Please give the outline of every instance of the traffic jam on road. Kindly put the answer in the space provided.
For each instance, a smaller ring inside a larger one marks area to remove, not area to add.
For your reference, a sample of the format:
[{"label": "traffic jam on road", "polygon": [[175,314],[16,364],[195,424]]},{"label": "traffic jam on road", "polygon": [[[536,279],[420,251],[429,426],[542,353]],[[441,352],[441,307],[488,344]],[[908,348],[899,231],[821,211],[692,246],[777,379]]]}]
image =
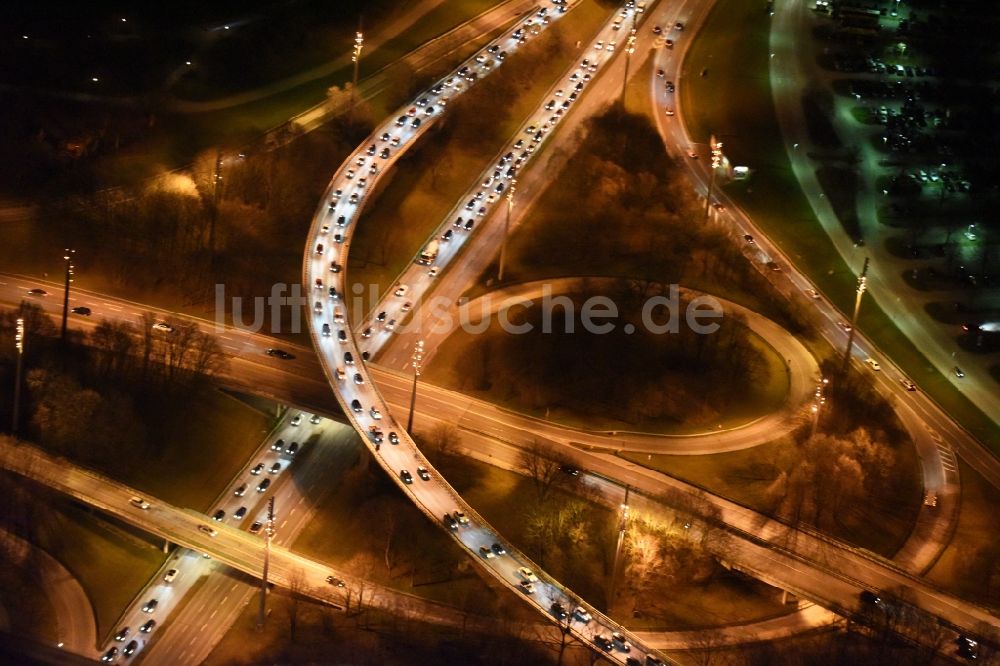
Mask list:
[{"label": "traffic jam on road", "polygon": [[[396,114],[363,143],[359,152],[340,166],[314,219],[305,255],[305,280],[314,290],[311,324],[313,340],[328,379],[356,430],[365,438],[377,459],[422,510],[455,536],[488,571],[521,593],[543,613],[618,660],[635,663],[644,655],[648,665],[662,662],[645,647],[632,651],[633,637],[626,638],[623,628],[599,613],[534,566],[527,557],[511,548],[436,472],[388,410],[364,366],[377,342],[392,333],[450,258],[454,257],[466,237],[513,184],[518,169],[523,167],[586,86],[613,55],[623,22],[634,25],[633,12],[641,12],[643,4],[629,0],[602,30],[592,50],[583,55],[502,155],[482,173],[477,185],[435,233],[403,277],[394,284],[372,318],[359,326],[359,337],[366,347],[363,352],[348,325],[345,294],[347,256],[355,217],[363,205],[365,193],[429,123],[441,115],[443,103],[501,65],[509,52],[545,27],[568,6],[554,1],[554,12],[543,6],[517,23],[515,28],[487,47]],[[358,170],[368,167],[368,174],[361,182]],[[372,170],[371,158],[384,160]]]},{"label": "traffic jam on road", "polygon": [[[317,436],[324,426],[324,419],[320,415],[293,410],[269,436],[251,458],[216,503],[211,517],[196,526],[201,533],[214,538],[218,533],[218,525],[227,524],[259,536],[266,529],[268,491],[274,492],[276,482],[287,472],[306,444]],[[122,615],[117,632],[102,649],[101,660],[110,663],[133,656],[147,644],[156,626],[174,610],[178,603],[202,576],[210,572],[210,556],[187,548],[178,548],[138,597],[135,604]],[[139,496],[129,498],[129,505],[136,511],[155,511],[155,503]]]}]

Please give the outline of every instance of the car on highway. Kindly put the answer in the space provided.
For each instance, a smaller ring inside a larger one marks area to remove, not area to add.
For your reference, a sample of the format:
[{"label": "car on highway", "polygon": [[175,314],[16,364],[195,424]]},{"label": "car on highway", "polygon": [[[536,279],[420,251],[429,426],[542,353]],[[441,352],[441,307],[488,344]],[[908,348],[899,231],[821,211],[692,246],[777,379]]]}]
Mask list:
[{"label": "car on highway", "polygon": [[852,330],[852,326],[848,323],[843,321],[838,321],[836,325],[846,332],[850,332]]},{"label": "car on highway", "polygon": [[129,501],[131,505],[143,510],[148,510],[152,504],[140,497],[136,496],[132,496]]},{"label": "car on highway", "polygon": [[262,493],[266,491],[270,485],[271,481],[269,478],[265,478],[257,485],[256,490],[258,493]]},{"label": "car on highway", "polygon": [[684,24],[679,21],[675,23],[674,28],[674,29],[678,31],[682,31],[684,28]]},{"label": "car on highway", "polygon": [[534,594],[535,590],[533,583],[525,580],[521,580],[518,584],[522,591],[528,594]]},{"label": "car on highway", "polygon": [[276,357],[285,360],[290,360],[295,358],[293,355],[284,350],[277,348],[269,348],[265,350],[265,354],[272,357]]},{"label": "car on highway", "polygon": [[550,611],[554,617],[559,620],[565,619],[568,615],[568,614],[565,608],[561,603],[557,602],[553,602],[550,606]]},{"label": "car on highway", "polygon": [[76,307],[72,308],[72,313],[81,315],[85,316],[89,316],[93,313],[89,307],[81,306]]},{"label": "car on highway", "polygon": [[417,473],[420,478],[425,481],[430,480],[430,473],[426,468],[422,466],[417,466]]},{"label": "car on highway", "polygon": [[470,523],[469,518],[465,515],[463,511],[459,510],[455,510],[454,515],[455,517],[461,525],[466,525]]},{"label": "car on highway", "polygon": [[808,296],[813,299],[819,299],[820,295],[816,290],[812,289],[806,289],[804,293]]},{"label": "car on highway", "polygon": [[358,399],[352,399],[351,406],[352,410],[356,413],[360,413],[363,411],[363,407]]},{"label": "car on highway", "polygon": [[158,605],[158,600],[154,598],[148,600],[142,607],[142,611],[148,613],[154,612]]},{"label": "car on highway", "polygon": [[212,519],[217,522],[222,522],[225,518],[225,512],[223,509],[219,509],[213,514]]},{"label": "car on highway", "polygon": [[156,625],[156,621],[151,619],[146,622],[140,626],[139,631],[143,633],[150,633]]},{"label": "car on highway", "polygon": [[880,364],[874,359],[869,357],[865,359],[864,363],[869,366],[870,366],[873,371],[881,371]]},{"label": "car on highway", "polygon": [[281,464],[280,462],[276,462],[272,464],[272,465],[269,469],[269,473],[272,474],[277,474],[281,469]]},{"label": "car on highway", "polygon": [[241,506],[233,513],[233,518],[236,520],[242,520],[246,516],[247,510],[247,506]]},{"label": "car on highway", "polygon": [[124,626],[115,634],[114,639],[117,641],[124,641],[127,636],[129,635],[130,631],[130,626]]},{"label": "car on highway", "polygon": [[110,662],[114,661],[117,657],[119,653],[119,647],[111,647],[102,655],[101,660],[103,662]]},{"label": "car on highway", "polygon": [[662,69],[657,69],[656,74],[656,76],[660,78],[664,78],[665,76],[665,71]]},{"label": "car on highway", "polygon": [[293,442],[287,447],[286,454],[289,456],[294,456],[297,452],[300,446],[298,442]]},{"label": "car on highway", "polygon": [[234,492],[234,496],[243,496],[245,493],[247,488],[247,484],[243,482]]},{"label": "car on highway", "polygon": [[360,373],[355,373],[353,379],[355,384],[359,385],[364,384],[364,379],[362,374]]},{"label": "car on highway", "polygon": [[[412,302],[410,301],[406,301],[401,307],[401,311],[404,312],[409,312],[412,308]],[[467,224],[467,228],[471,228],[468,226]]]},{"label": "car on highway", "polygon": [[916,385],[911,381],[905,378],[901,378],[900,381],[901,385],[908,391],[916,391],[917,389]]},{"label": "car on highway", "polygon": [[253,467],[249,472],[253,475],[257,475],[261,474],[265,466],[263,462],[259,462],[258,464]]},{"label": "car on highway", "polygon": [[393,294],[398,297],[403,297],[407,294],[409,290],[409,286],[405,284],[400,284],[396,289]]},{"label": "car on highway", "polygon": [[173,582],[176,578],[178,574],[178,570],[176,568],[172,568],[167,571],[164,576],[163,580],[165,583],[169,583]]},{"label": "car on highway", "polygon": [[212,537],[216,537],[218,531],[208,525],[200,524],[198,526],[198,530]]},{"label": "car on highway", "polygon": [[248,531],[252,534],[256,534],[259,533],[263,526],[262,522],[256,520],[250,527]]},{"label": "car on highway", "polygon": [[443,522],[446,527],[452,530],[457,530],[458,526],[458,522],[451,514],[445,513],[443,517]]},{"label": "car on highway", "polygon": [[593,638],[593,643],[603,650],[607,652],[611,652],[613,648],[613,645],[610,639],[600,634],[595,634]]},{"label": "car on highway", "polygon": [[390,444],[397,445],[399,444],[399,438],[396,432],[390,431],[388,435],[388,439]]},{"label": "car on highway", "polygon": [[668,116],[674,116],[675,114],[674,110],[672,108],[668,107],[666,108],[665,109],[665,115]]},{"label": "car on highway", "polygon": [[345,582],[342,580],[331,575],[326,577],[326,581],[327,583],[341,588],[345,587]]},{"label": "car on highway", "polygon": [[496,555],[501,556],[505,555],[507,552],[504,546],[500,542],[496,542],[491,545],[491,549]]},{"label": "car on highway", "polygon": [[956,377],[960,378],[964,378],[965,374],[959,366],[954,366],[953,371]]},{"label": "car on highway", "polygon": [[611,635],[611,639],[614,645],[620,650],[624,652],[630,652],[631,648],[630,644],[620,632],[613,632]]},{"label": "car on highway", "polygon": [[674,93],[675,91],[675,86],[673,82],[671,81],[666,81],[665,86],[666,92],[669,93]]},{"label": "car on highway", "polygon": [[413,479],[411,474],[407,469],[402,469],[399,473],[400,479],[406,484],[413,484]]},{"label": "car on highway", "polygon": [[590,613],[585,609],[579,606],[574,609],[573,614],[574,618],[582,623],[587,624],[592,621],[592,617]]},{"label": "car on highway", "polygon": [[937,494],[931,491],[926,491],[923,502],[924,505],[930,507],[936,507],[938,503],[938,499]]},{"label": "car on highway", "polygon": [[661,26],[657,25],[655,25],[652,29],[653,34],[659,35],[662,34],[662,30]]},{"label": "car on highway", "polygon": [[673,48],[674,43],[672,39],[667,39],[666,38],[665,43],[666,48],[671,49]]},{"label": "car on highway", "polygon": [[133,639],[123,648],[122,654],[127,657],[134,654],[138,648],[138,641]]},{"label": "car on highway", "polygon": [[284,450],[285,443],[283,439],[279,438],[270,446],[272,451],[280,452]]},{"label": "car on highway", "polygon": [[158,321],[152,325],[152,329],[158,331],[167,333],[171,333],[174,331],[174,327],[167,323],[162,321]]},{"label": "car on highway", "polygon": [[300,425],[302,421],[303,414],[301,412],[296,415],[292,417],[292,418],[289,422],[291,426],[296,426],[296,427]]},{"label": "car on highway", "polygon": [[517,569],[517,573],[523,578],[527,581],[532,582],[537,582],[538,578],[530,568],[522,566]]},{"label": "car on highway", "polygon": [[560,471],[568,475],[576,477],[580,475],[580,469],[572,465],[567,463],[560,465]]},{"label": "car on highway", "polygon": [[34,288],[26,291],[28,294],[34,296],[47,296],[48,292],[42,289],[38,288]]},{"label": "car on highway", "polygon": [[488,546],[484,545],[479,547],[479,552],[482,557],[486,559],[496,559],[496,554]]},{"label": "car on highway", "polygon": [[369,411],[370,416],[374,419],[381,419],[382,417],[380,411],[374,406],[372,406]]},{"label": "car on highway", "polygon": [[771,261],[767,261],[766,265],[768,269],[774,272],[781,272],[782,270],[781,266],[777,262]]}]

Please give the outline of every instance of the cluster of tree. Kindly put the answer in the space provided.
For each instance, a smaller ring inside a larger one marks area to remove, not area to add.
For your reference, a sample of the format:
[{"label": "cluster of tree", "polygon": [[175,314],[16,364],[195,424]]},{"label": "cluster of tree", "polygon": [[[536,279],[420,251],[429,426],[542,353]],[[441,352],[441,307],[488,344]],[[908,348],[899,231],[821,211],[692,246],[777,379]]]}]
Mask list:
[{"label": "cluster of tree", "polygon": [[[36,306],[25,303],[19,310],[0,312],[0,340],[12,336],[16,317],[24,316],[26,329],[24,392],[21,412],[29,428],[26,433],[51,449],[86,463],[99,464],[114,460],[123,450],[144,450],[147,444],[146,435],[156,424],[162,410],[147,409],[183,395],[191,396],[207,385],[207,380],[223,369],[224,357],[216,338],[187,321],[171,321],[172,333],[152,328],[157,320],[148,312],[135,324],[102,320],[90,334],[74,334],[71,344],[61,345],[55,339],[56,330],[52,320]],[[11,368],[13,358],[0,358],[6,368]]]},{"label": "cluster of tree", "polygon": [[329,131],[315,131],[279,149],[237,154],[236,150],[208,150],[197,157],[188,169],[165,174],[143,185],[116,188],[48,204],[41,213],[50,237],[77,250],[77,271],[101,276],[130,292],[159,291],[179,297],[190,303],[213,303],[216,282],[225,283],[227,294],[234,296],[266,296],[275,280],[294,284],[299,280],[303,239],[329,175],[355,146],[353,132],[345,121],[331,122]]},{"label": "cluster of tree", "polygon": [[837,533],[839,527],[856,519],[866,505],[885,495],[882,489],[894,471],[896,455],[891,447],[872,437],[868,430],[860,428],[842,436],[822,433],[810,436],[799,444],[793,456],[784,461],[780,472],[768,489],[773,513],[795,524],[801,522],[808,523],[828,532]]},{"label": "cluster of tree", "polygon": [[720,287],[748,306],[772,317],[794,332],[803,332],[811,326],[803,309],[788,302],[744,255],[745,240],[729,226],[705,220],[704,204],[696,199],[686,176],[666,153],[657,131],[646,115],[626,113],[617,105],[589,122],[583,139],[559,177],[558,187],[549,188],[533,219],[512,237],[510,271],[513,280],[562,275],[593,274],[596,265],[603,275],[619,275],[667,284],[678,283],[711,291]]},{"label": "cluster of tree", "polygon": [[637,598],[658,590],[664,591],[675,585],[705,583],[716,573],[719,567],[715,558],[700,545],[681,534],[683,528],[646,513],[637,514],[631,513],[623,546],[625,568],[623,577],[624,589],[631,590],[631,596]]},{"label": "cluster of tree", "polygon": [[[460,375],[455,377],[461,389],[483,391],[527,409],[560,408],[579,414],[602,413],[605,417],[637,427],[659,423],[704,423],[739,401],[744,401],[756,383],[767,381],[767,367],[742,317],[733,313],[716,320],[720,328],[712,334],[699,334],[681,321],[677,332],[660,333],[649,329],[642,320],[642,306],[647,294],[624,291],[610,295],[621,313],[611,332],[605,334],[589,333],[583,328],[579,309],[585,298],[576,296],[571,332],[564,322],[567,318],[562,308],[553,308],[551,332],[544,332],[545,319],[540,308],[513,311],[510,318],[513,324],[531,323],[532,331],[523,335],[508,335],[497,329],[478,336],[462,353]],[[664,325],[667,314],[655,309],[652,314],[653,324]],[[690,298],[683,297],[679,308],[681,320]]]}]

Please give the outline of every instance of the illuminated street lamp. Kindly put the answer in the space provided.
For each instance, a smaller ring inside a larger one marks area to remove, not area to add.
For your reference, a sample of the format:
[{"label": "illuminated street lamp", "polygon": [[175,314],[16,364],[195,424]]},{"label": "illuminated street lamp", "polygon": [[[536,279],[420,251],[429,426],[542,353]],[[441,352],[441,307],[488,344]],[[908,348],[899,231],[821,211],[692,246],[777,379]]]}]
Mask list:
[{"label": "illuminated street lamp", "polygon": [[13,410],[12,433],[16,436],[18,429],[20,398],[22,380],[23,364],[23,357],[25,338],[25,326],[24,319],[19,317],[16,321],[15,335],[16,363],[14,398]]},{"label": "illuminated street lamp", "polygon": [[68,248],[64,252],[65,270],[64,297],[63,302],[63,309],[61,327],[61,341],[65,342],[67,331],[67,324],[68,310],[70,286],[73,281],[74,270],[73,257],[76,251]]},{"label": "illuminated street lamp", "polygon": [[513,206],[513,200],[517,182],[516,178],[512,178],[510,184],[506,197],[507,201],[507,207],[504,231],[504,235],[500,253],[499,265],[497,281],[502,282],[503,280],[507,246],[511,217]]},{"label": "illuminated street lamp", "polygon": [[274,497],[272,496],[268,501],[267,515],[264,533],[264,559],[261,583],[261,590],[258,610],[257,627],[258,631],[262,630],[266,619],[266,600],[268,589],[268,584],[269,562],[271,542],[276,533],[276,529],[274,523]]},{"label": "illuminated street lamp", "polygon": [[407,427],[407,432],[412,434],[417,384],[417,381],[421,371],[424,352],[424,341],[420,340],[415,345],[411,359],[413,364],[413,377],[410,406]]},{"label": "illuminated street lamp", "polygon": [[355,103],[356,90],[358,85],[359,67],[360,60],[363,47],[363,33],[360,31],[356,32],[352,54],[353,72],[353,82],[351,90],[350,107],[350,116],[353,120],[353,115]]},{"label": "illuminated street lamp", "polygon": [[719,141],[718,142],[713,134],[710,139],[711,159],[710,178],[706,197],[705,216],[705,220],[707,224],[711,208],[711,204],[717,170],[723,166],[723,162],[724,156],[722,150],[723,143]]},{"label": "illuminated street lamp", "polygon": [[863,268],[858,278],[856,292],[856,300],[851,321],[851,327],[848,336],[848,340],[843,361],[843,367],[842,371],[846,373],[847,368],[850,361],[851,354],[855,333],[857,326],[857,320],[863,295],[866,290],[867,272],[869,265],[869,259],[867,256],[864,261]]}]

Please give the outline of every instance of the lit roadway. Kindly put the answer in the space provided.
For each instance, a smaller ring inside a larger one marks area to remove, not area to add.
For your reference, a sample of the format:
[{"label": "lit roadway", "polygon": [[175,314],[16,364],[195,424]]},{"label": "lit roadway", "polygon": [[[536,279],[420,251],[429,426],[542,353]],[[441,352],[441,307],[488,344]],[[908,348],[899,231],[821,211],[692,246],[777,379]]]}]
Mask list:
[{"label": "lit roadway", "polygon": [[[920,423],[937,444],[945,470],[957,476],[952,450],[988,479],[993,486],[1000,488],[1000,462],[960,425],[954,421],[923,393],[907,391],[899,382],[907,377],[886,357],[879,353],[861,331],[855,331],[853,357],[863,360],[872,357],[879,359],[883,370],[876,375],[876,383],[883,394],[894,396],[897,412],[904,421]],[[812,299],[806,293],[816,288],[795,266],[791,259],[766,238],[719,186],[713,190],[713,199],[725,205],[721,218],[733,225],[734,232],[741,236],[746,232],[754,236],[756,248],[748,248],[747,252],[780,291],[794,298],[811,300],[822,317],[819,322],[819,333],[837,350],[846,350],[847,334],[836,322],[849,321],[850,317],[840,312],[826,298]],[[708,188],[710,160],[707,146],[694,144],[687,135],[678,93],[670,94],[665,92],[662,80],[654,78],[650,84],[652,111],[669,152],[681,163],[685,165],[695,181],[697,190],[704,194]],[[666,74],[665,79],[674,81],[679,91],[689,73],[680,66],[691,39],[685,36],[675,39],[674,49],[662,49],[655,55],[654,68],[663,68]],[[686,21],[687,31],[697,29],[707,15],[711,3],[692,5],[692,12],[680,14]],[[779,273],[767,270],[764,264],[773,259],[784,269]],[[686,156],[692,147],[701,159],[693,160]],[[676,116],[667,117],[664,110],[667,106],[675,110]],[[1000,411],[987,412],[996,418]]]},{"label": "lit roadway", "polygon": [[[770,77],[777,118],[780,124],[790,164],[803,192],[841,258],[854,270],[860,270],[860,259],[851,239],[843,229],[815,174],[815,166],[804,147],[810,143],[803,118],[801,99],[802,90],[812,78],[801,63],[802,53],[795,45],[799,35],[810,33],[798,27],[809,8],[800,0],[781,0],[776,2],[770,37],[770,47],[775,56],[770,59]],[[995,423],[1000,417],[1000,392],[982,357],[962,351],[954,340],[955,334],[940,326],[933,328],[925,313],[913,314],[922,310],[920,296],[904,281],[902,269],[880,242],[866,247],[863,254],[873,260],[867,278],[870,294],[899,329],[946,379]],[[877,219],[874,183],[866,182],[859,191],[858,211],[868,228],[867,235],[870,239],[876,235]],[[966,376],[959,379],[952,370],[958,364]],[[862,182],[875,177],[863,175]],[[804,149],[795,149],[800,143]]]},{"label": "lit roadway", "polygon": [[[251,363],[267,369],[261,373],[274,375],[274,368],[269,365],[265,365],[253,362],[249,362]],[[289,380],[290,382],[295,379],[297,379],[296,375],[291,373],[287,373],[290,375]],[[422,387],[421,392],[422,400],[425,393],[426,389]],[[875,588],[880,587],[879,583],[871,586]],[[234,346],[239,346],[239,343],[234,343]],[[276,366],[279,364],[276,362],[272,362]],[[785,587],[794,587],[789,585],[785,585]],[[662,480],[660,476],[655,478]],[[255,352],[258,354],[261,352],[257,351]],[[760,517],[758,515],[758,523]],[[143,307],[142,310],[146,310]]]},{"label": "lit roadway", "polygon": [[[452,405],[456,404],[453,398],[447,398],[442,401],[442,405],[446,403]],[[405,394],[406,389],[405,386],[406,382],[405,379],[401,382],[402,388],[401,392]],[[426,392],[426,390],[422,388],[421,391],[423,392],[421,393],[422,397],[421,400],[423,400],[423,397]],[[229,342],[230,345],[240,346],[240,344],[238,343]],[[255,351],[259,359],[260,350]],[[501,429],[498,426],[497,430]],[[579,439],[574,437],[573,439]],[[430,411],[435,411],[433,410],[427,410]]]},{"label": "lit roadway", "polygon": [[[0,437],[0,466],[37,481],[159,537],[183,547],[179,558],[171,558],[163,569],[177,567],[181,571],[174,583],[199,576],[195,553],[208,553],[217,562],[259,579],[263,566],[263,540],[233,525],[216,522],[197,512],[172,506],[109,478],[77,466],[25,443],[16,443],[8,437]],[[366,582],[295,553],[279,543],[272,542],[268,579],[280,587],[298,589],[300,593],[325,603],[342,607],[347,592],[365,590],[367,603],[388,604],[407,616],[438,623],[461,624],[464,616],[453,608]],[[196,631],[192,638],[203,639],[207,645],[217,628],[202,636],[197,628],[208,620],[224,629],[228,628],[226,613],[235,617],[245,599],[246,588],[234,589],[238,604],[227,603],[228,578],[217,576],[210,580],[209,605],[196,617],[186,610],[171,621],[181,625],[175,632],[186,633],[193,623]],[[163,609],[178,601],[167,585],[151,582],[151,598],[162,599],[163,606],[139,618],[162,620]],[[189,646],[184,643],[176,647],[177,662],[169,655],[161,655],[162,663],[199,663],[197,655],[185,654]],[[130,499],[137,496],[146,498],[151,506],[144,510],[131,504]],[[344,580],[345,588],[336,587],[325,582],[328,575]],[[145,640],[133,621],[130,637]],[[199,525],[215,531],[215,535],[200,530]],[[227,611],[216,620],[216,611],[220,608]]]},{"label": "lit roadway", "polygon": [[[519,41],[512,33],[505,34],[423,95],[428,101],[400,108],[362,144],[357,154],[348,158],[332,179],[316,213],[306,245],[302,283],[315,294],[315,304],[310,310],[309,326],[323,369],[346,414],[384,469],[427,517],[453,537],[488,574],[536,607],[546,618],[552,618],[549,606],[559,602],[566,608],[585,607],[594,621],[571,620],[568,627],[574,636],[591,647],[596,636],[618,631],[631,640],[636,656],[651,653],[634,636],[565,588],[502,539],[424,459],[410,437],[394,419],[362,361],[361,350],[345,321],[350,319],[344,299],[330,297],[346,293],[349,243],[368,189],[357,181],[358,175],[366,172],[374,153],[382,160],[381,170],[370,174],[373,184],[410,144],[415,133],[409,117],[424,117],[424,123],[416,132],[421,132],[441,113],[440,95],[459,93],[475,75],[484,76],[502,63],[499,52],[512,51]],[[549,21],[540,14],[517,24],[517,29],[530,33]],[[525,143],[539,143],[549,128],[542,124],[525,137]],[[482,554],[496,545],[505,547],[506,555],[486,559]],[[609,641],[607,657],[624,663],[625,652],[611,650]],[[610,20],[602,31],[608,41],[617,34]],[[401,136],[398,147],[380,139],[383,134]],[[471,205],[474,210],[489,203],[485,194]],[[449,513],[461,519],[447,528],[444,523]],[[417,474],[419,465],[430,471],[426,481]],[[594,74],[606,59],[602,49],[594,68]],[[554,113],[549,124],[556,125],[560,117]],[[337,376],[338,367],[349,374]],[[398,444],[388,443],[397,434]]]}]

